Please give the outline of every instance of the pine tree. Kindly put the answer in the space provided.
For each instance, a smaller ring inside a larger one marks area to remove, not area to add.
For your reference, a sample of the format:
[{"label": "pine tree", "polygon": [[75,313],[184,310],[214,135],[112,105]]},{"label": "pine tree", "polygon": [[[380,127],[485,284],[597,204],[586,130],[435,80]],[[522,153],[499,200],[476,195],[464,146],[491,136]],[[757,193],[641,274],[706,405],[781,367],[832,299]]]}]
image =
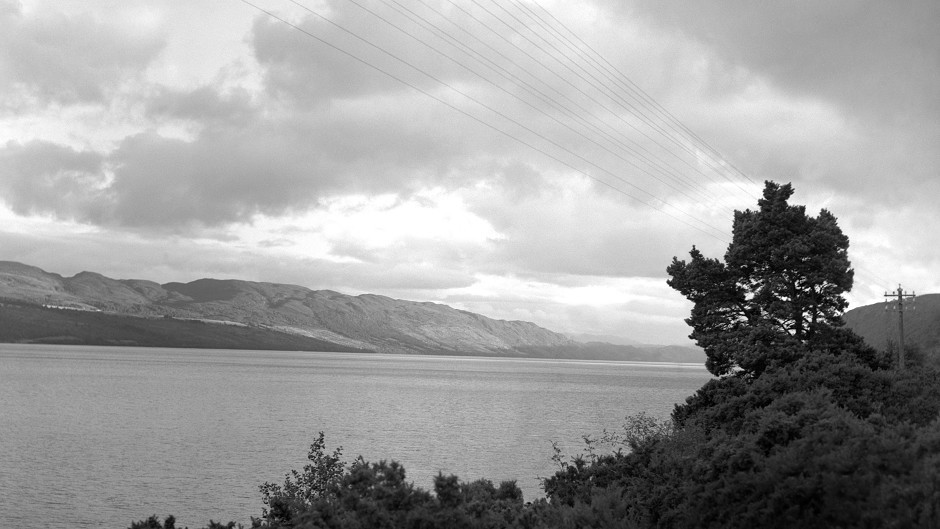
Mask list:
[{"label": "pine tree", "polygon": [[667,271],[672,278],[666,282],[694,303],[691,315],[686,321],[693,329],[691,336],[707,354],[706,366],[716,377],[736,372],[748,376],[757,376],[771,364],[791,361],[805,353],[807,344],[817,342],[821,336],[829,336],[831,329],[843,325],[842,314],[848,304],[842,294],[851,289],[854,274],[847,256],[849,241],[838,226],[835,216],[825,209],[816,217],[807,216],[805,207],[788,204],[794,190],[790,184],[782,185],[767,181],[756,211],[734,211],[733,238],[722,261],[705,257],[693,246],[689,263],[674,258]]}]

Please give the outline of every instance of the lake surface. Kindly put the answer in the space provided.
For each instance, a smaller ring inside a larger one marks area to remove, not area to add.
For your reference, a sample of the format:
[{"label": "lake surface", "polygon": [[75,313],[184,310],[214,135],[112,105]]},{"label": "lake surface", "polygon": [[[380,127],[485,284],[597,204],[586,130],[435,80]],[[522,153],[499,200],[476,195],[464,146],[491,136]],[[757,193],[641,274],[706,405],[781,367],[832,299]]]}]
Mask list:
[{"label": "lake surface", "polygon": [[368,460],[394,459],[404,464],[410,481],[428,490],[437,472],[457,474],[461,479],[517,480],[528,501],[542,496],[538,478],[553,474],[552,440],[571,455],[583,449],[582,435],[620,428],[625,416],[642,411],[662,417],[710,378],[703,366],[617,362],[289,352],[41,346],[0,344],[0,520],[8,527],[125,527],[150,515],[176,515],[178,526],[201,527],[210,519],[248,523],[250,515],[260,516],[262,506],[257,486],[266,481],[283,482],[284,473],[304,466],[308,447],[319,431],[324,431],[329,450],[342,445],[347,461],[361,454]]}]

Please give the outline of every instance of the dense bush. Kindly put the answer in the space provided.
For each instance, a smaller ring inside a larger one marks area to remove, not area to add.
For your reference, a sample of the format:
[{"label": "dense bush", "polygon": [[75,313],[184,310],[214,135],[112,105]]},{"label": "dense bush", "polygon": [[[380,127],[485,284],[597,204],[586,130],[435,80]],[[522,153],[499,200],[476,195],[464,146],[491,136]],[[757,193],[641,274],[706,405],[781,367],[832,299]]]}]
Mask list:
[{"label": "dense bush", "polygon": [[[712,381],[674,412],[675,429],[666,436],[658,434],[633,443],[635,449],[596,458],[588,464],[572,464],[545,482],[552,503],[586,502],[600,489],[622,490],[621,502],[644,527],[935,527],[940,525],[940,427],[936,372],[904,373],[878,371],[831,356],[828,370],[815,370],[826,358],[778,373],[766,373],[750,384],[734,378]],[[859,387],[862,396],[852,395],[851,387]],[[853,386],[859,380],[870,387]]]}]

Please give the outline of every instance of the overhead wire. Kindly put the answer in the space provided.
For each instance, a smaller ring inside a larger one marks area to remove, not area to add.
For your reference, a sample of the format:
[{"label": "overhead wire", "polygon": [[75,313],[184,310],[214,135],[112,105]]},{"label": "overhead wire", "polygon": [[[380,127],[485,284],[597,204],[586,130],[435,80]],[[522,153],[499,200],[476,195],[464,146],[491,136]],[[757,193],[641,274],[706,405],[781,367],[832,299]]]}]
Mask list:
[{"label": "overhead wire", "polygon": [[[543,6],[536,0],[531,0],[543,13],[565,31],[578,44],[577,48],[586,56],[599,65],[633,97],[643,101],[663,119],[672,124],[675,129],[689,138],[705,152],[715,159],[717,167],[713,165],[718,173],[739,187],[743,191],[753,197],[753,193],[742,187],[727,176],[724,171],[717,171],[721,167],[729,167],[744,181],[754,186],[759,185],[717,150],[677,118],[601,54]],[[571,43],[570,39],[564,39]]]},{"label": "overhead wire", "polygon": [[[654,202],[642,199],[606,181],[601,179],[545,150],[475,115],[383,68],[291,22],[286,19],[247,0],[239,0],[243,3],[336,51],[402,84],[411,88],[461,114],[492,130],[542,154],[568,168],[640,203],[658,211],[689,227],[701,232],[719,241],[728,242],[727,237],[718,228],[712,227],[684,211],[671,205],[642,188],[593,163],[520,123],[492,108],[482,104],[485,108],[535,135],[553,146],[578,158],[615,178],[619,181],[649,196]],[[384,50],[351,31],[350,35],[418,71],[439,83],[459,93],[460,91],[437,78]],[[294,0],[289,1],[301,7],[341,30],[349,31],[322,15],[298,3]],[[675,215],[655,202],[668,206],[705,227],[697,226]],[[472,96],[462,93],[466,98],[473,100]],[[710,232],[707,227],[715,231]]]},{"label": "overhead wire", "polygon": [[[596,80],[599,86],[605,85],[604,81],[608,81],[622,90],[633,102],[625,101],[619,93],[610,88],[610,93],[615,94],[617,101],[637,117],[664,137],[668,138],[687,153],[697,157],[698,153],[674,138],[663,127],[672,128],[679,136],[683,136],[682,132],[660,116],[652,116],[640,107],[648,106],[648,101],[638,98],[631,87],[623,84],[616,76],[611,75],[609,70],[595,60],[572,42],[569,38],[523,3],[518,0],[509,0],[512,5],[530,20],[560,41],[562,45],[574,53],[575,57],[565,54],[568,59],[574,63],[578,63],[579,58],[584,62],[578,66],[587,72],[589,67],[606,79],[598,79],[591,73],[591,77]],[[677,156],[677,158],[696,172],[713,182],[718,183],[715,179],[685,159]],[[529,29],[533,34],[551,44],[543,33]],[[729,179],[722,171],[716,171],[713,163],[709,168]],[[494,4],[498,5],[507,13],[508,9],[501,5],[496,0],[492,0]],[[525,25],[527,24],[513,15],[514,19]],[[556,46],[552,44],[553,49],[559,50]]]},{"label": "overhead wire", "polygon": [[[630,109],[654,119],[643,111],[643,107],[651,110],[660,121],[709,155],[712,161],[710,165],[724,178],[750,197],[756,198],[753,192],[741,185],[749,185],[754,189],[758,188],[757,183],[678,119],[611,63],[536,1],[531,2],[573,37],[568,37],[520,0],[508,0],[516,9],[545,32],[539,32],[528,28],[532,34],[552,46],[553,49],[561,53],[560,49],[549,41],[544,35],[549,34],[561,39],[566,47],[584,60],[607,80],[618,84],[637,105],[630,105]],[[884,278],[861,265],[855,264],[854,269],[856,278],[871,285],[885,284]],[[515,16],[498,0],[490,0],[520,24],[526,26],[526,22]],[[656,126],[657,131],[666,136],[667,132]],[[574,45],[573,38],[582,46]],[[571,55],[564,54],[571,61]],[[737,175],[737,181],[731,175]]]},{"label": "overhead wire", "polygon": [[[538,65],[583,96],[589,101],[605,111],[616,120],[631,128],[654,144],[678,159],[683,160],[677,154],[652,137],[636,125],[628,120],[620,113],[615,111],[606,104],[588,93],[566,76],[549,68],[545,63],[532,55],[516,43],[502,35],[493,28],[482,22],[479,18],[467,11],[453,0],[445,0],[472,18],[485,28],[525,55]],[[590,84],[590,80],[586,78],[579,72],[569,67],[556,56],[547,52],[543,47],[526,36],[517,32],[516,34],[540,51],[549,59],[566,69],[579,79]],[[475,0],[469,0],[511,31],[516,31],[513,26]],[[629,109],[620,105],[624,109],[629,113]],[[676,143],[682,148],[688,148]],[[616,104],[616,96],[613,100]]]},{"label": "overhead wire", "polygon": [[[685,152],[693,156],[697,163],[701,163],[699,153],[676,138],[666,130],[671,125],[651,116],[641,108],[647,104],[632,95],[630,88],[620,85],[620,88],[626,88],[625,92],[634,102],[627,101],[614,87],[609,87],[607,82],[617,86],[619,81],[599,67],[566,37],[518,0],[509,0],[520,12],[525,17],[532,21],[545,32],[536,31],[496,0],[490,1],[535,36],[559,53],[553,54],[538,46],[548,56],[555,58],[559,55],[564,57],[588,77],[579,76],[583,81],[587,81],[593,88]],[[699,167],[647,135],[642,134],[694,172],[716,184],[721,183]],[[562,50],[545,35],[546,32],[559,41],[562,46],[574,52],[574,57]],[[717,197],[711,196],[712,200],[717,203],[724,201],[725,197],[721,196]],[[721,171],[716,171],[733,183],[737,184]],[[707,160],[710,170],[715,171],[714,164]],[[693,180],[686,180],[697,186],[701,185]],[[591,70],[592,70],[605,79],[598,78]],[[575,72],[569,65],[569,71]],[[738,185],[746,194],[748,192]]]},{"label": "overhead wire", "polygon": [[[335,22],[295,0],[287,0],[345,33],[385,55],[405,65],[435,82],[462,96],[505,120],[510,122],[564,152],[578,159],[582,162],[633,188],[638,191],[646,194],[651,198],[658,200],[683,215],[705,227],[723,234],[722,230],[657,197],[645,189],[629,181],[610,170],[577,153],[501,111],[432,74],[409,61],[381,47],[353,31]],[[350,0],[354,5],[356,0]]]},{"label": "overhead wire", "polygon": [[[437,95],[398,75],[247,0],[241,0],[246,5],[426,96],[476,122],[541,154],[571,170],[717,240],[729,243],[726,232],[666,201],[642,186],[566,147],[555,140],[406,60],[294,0],[290,2],[376,50],[540,140],[551,147],[541,147]],[[635,168],[688,198],[706,188],[692,182],[686,190],[679,189],[657,177],[651,170],[666,175],[670,171],[658,163],[662,159],[645,157],[631,146],[615,138],[545,91],[551,89],[562,98],[567,96],[517,62],[445,16],[422,0],[417,0],[422,4],[526,75],[545,86],[544,91],[500,64],[497,60],[455,38],[444,29],[395,0],[379,0],[410,21],[535,98],[578,124],[566,123],[540,106],[514,94],[463,62],[438,49],[427,41],[417,38],[385,16],[366,8],[354,0],[348,0],[378,19],[503,92]],[[572,37],[563,37],[566,47],[597,71],[604,71],[603,78],[625,90],[637,105],[630,105],[632,115],[642,114],[641,121],[662,136],[672,137],[674,133],[697,150],[682,149],[696,157],[700,151],[708,155],[713,170],[745,193],[754,195],[740,184],[751,185],[757,184],[670,113],[538,3],[533,2]],[[510,0],[517,8],[524,7],[531,21],[557,38],[564,35],[561,30],[547,26],[546,19],[516,0]],[[552,152],[551,148],[563,153],[633,189],[632,193],[599,177]],[[625,150],[650,166],[644,168],[614,152],[587,133],[585,128],[616,148]],[[450,0],[445,0],[505,41],[504,37],[475,16]],[[856,271],[861,279],[884,283],[882,278],[856,265]],[[594,75],[580,78],[595,88],[604,81]],[[580,93],[614,116],[618,114],[574,86]],[[536,64],[542,64],[539,60],[518,46],[513,47]],[[537,33],[515,15],[515,20],[532,34]],[[557,71],[546,69],[551,75],[564,79]],[[661,148],[680,159],[685,160],[656,142]],[[517,31],[512,25],[501,21],[511,31]],[[571,54],[562,54],[570,61],[574,61]],[[653,119],[660,121],[658,127],[651,124]],[[491,1],[508,13],[496,0]],[[543,53],[548,53],[529,39]],[[581,112],[590,113],[588,109],[581,107]],[[594,117],[614,130],[607,122]],[[562,65],[571,72],[571,65]],[[568,97],[568,102],[580,105]],[[575,46],[573,38],[581,45]]]},{"label": "overhead wire", "polygon": [[[535,81],[545,85],[545,90],[553,92],[561,99],[571,105],[573,109],[489,58],[481,54],[432,22],[416,13],[396,0],[380,0],[384,3],[392,2],[412,16],[421,20],[425,29],[436,33],[438,37],[449,42],[466,53],[473,55],[484,61],[492,68],[496,68],[501,76],[507,76],[520,85],[524,90],[540,99],[597,133],[655,167],[664,174],[690,185],[709,200],[716,202],[722,200],[706,187],[685,177],[673,166],[635,140],[602,119],[593,112],[557,89],[550,83],[541,79],[527,68],[452,20],[443,13],[423,0],[417,0],[423,5],[462,34],[483,46],[508,63],[516,70],[524,73]],[[487,25],[460,6],[454,5],[483,27]],[[607,131],[602,130],[585,116],[603,124]],[[617,140],[614,135],[622,139]]]},{"label": "overhead wire", "polygon": [[[877,292],[883,290],[888,291],[890,288],[890,282],[885,279],[881,276],[873,271],[869,268],[856,263],[853,267],[855,271],[855,278],[867,283],[869,288],[878,287],[874,289]],[[857,287],[861,287],[858,280],[853,283],[853,291],[855,291]],[[877,296],[879,294],[873,294]]]},{"label": "overhead wire", "polygon": [[[507,14],[535,37],[548,45],[555,53],[550,52],[539,44],[524,36],[523,37],[548,57],[552,59],[617,106],[630,114],[681,149],[694,156],[696,153],[686,145],[676,139],[638,108],[623,98],[620,94],[609,87],[591,71],[553,43],[542,33],[534,30],[504,6],[495,0],[490,1]],[[645,137],[693,170],[707,177],[706,174],[673,151],[638,128],[632,127]],[[513,26],[488,10],[486,10],[508,27]],[[619,119],[623,118],[611,109],[607,109],[613,115]],[[568,60],[570,64],[564,62],[558,57],[563,57]],[[472,0],[476,5],[480,5],[478,1]],[[633,125],[625,121],[629,126]]]},{"label": "overhead wire", "polygon": [[[499,76],[512,82],[518,87],[555,109],[578,122],[582,126],[599,135],[613,147],[606,145],[569,123],[563,122],[560,118],[500,85],[461,61],[445,53],[436,47],[382,15],[354,0],[347,0],[373,16],[442,57],[464,69],[508,96],[518,101],[558,124],[570,130],[589,142],[648,175],[686,197],[692,200],[708,199],[717,200],[707,189],[696,190],[689,188],[689,192],[671,182],[664,180],[613,149],[623,149],[646,164],[653,170],[667,178],[681,182],[682,175],[664,166],[630,146],[624,144],[586,119],[499,65],[491,62],[483,64],[491,69]],[[482,63],[487,58],[474,56],[469,50],[463,48],[436,25],[396,1],[379,0],[388,7],[395,3],[393,8],[434,36],[450,44],[472,58]],[[700,196],[694,197],[688,193],[697,191]]]},{"label": "overhead wire", "polygon": [[[688,162],[661,143],[655,140],[651,136],[608,106],[602,103],[572,82],[567,76],[554,70],[543,61],[534,56],[515,42],[499,32],[485,21],[452,0],[444,0],[478,25],[504,42],[508,47],[516,50],[558,80],[567,85],[599,107],[606,111],[611,117],[625,124],[677,159],[681,161],[699,173],[700,169],[688,164]],[[613,126],[600,118],[590,110],[575,102],[576,107],[583,113],[601,121],[612,130],[616,130]],[[635,145],[645,153],[655,156],[649,150],[617,130],[618,135]],[[488,10],[483,8],[487,12],[504,26],[513,31],[513,27]],[[713,203],[721,202],[721,198],[715,197],[709,190],[704,190]],[[564,93],[558,92],[562,98],[574,102]],[[524,71],[529,71],[514,61],[514,66],[520,67]],[[419,0],[424,6],[429,7],[425,0]],[[559,59],[550,56],[556,63]],[[702,190],[701,184],[696,184]],[[550,84],[546,84],[551,88]]]}]

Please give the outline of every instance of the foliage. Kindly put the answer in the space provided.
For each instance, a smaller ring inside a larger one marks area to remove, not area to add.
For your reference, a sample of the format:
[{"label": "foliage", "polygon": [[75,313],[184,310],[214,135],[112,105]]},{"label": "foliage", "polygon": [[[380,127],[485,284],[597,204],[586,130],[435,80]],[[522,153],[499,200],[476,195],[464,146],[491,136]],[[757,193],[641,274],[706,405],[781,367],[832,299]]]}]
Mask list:
[{"label": "foliage", "polygon": [[134,522],[130,525],[129,529],[176,529],[174,516],[168,516],[162,524],[160,523],[157,515],[153,515],[145,520]]},{"label": "foliage", "polygon": [[[167,516],[162,525],[156,515],[152,515],[148,519],[132,523],[128,529],[176,529],[175,520],[174,516]],[[208,525],[202,529],[234,529],[237,527],[240,529],[244,526],[231,522],[224,524],[210,520]]]},{"label": "foliage", "polygon": [[[628,449],[634,451],[652,440],[664,440],[674,433],[674,424],[670,419],[661,420],[644,412],[640,412],[626,417],[620,431],[609,432],[605,429],[599,438],[594,439],[589,436],[584,436],[588,454],[593,455],[599,448],[606,447],[612,450]],[[556,446],[556,455],[553,459],[559,463],[558,451]]]},{"label": "foliage", "polygon": [[263,501],[267,506],[262,519],[254,520],[254,527],[278,528],[413,527],[465,527],[470,528],[509,527],[521,515],[523,508],[522,493],[514,481],[504,482],[497,487],[486,479],[463,484],[456,476],[438,475],[434,482],[434,494],[415,486],[406,480],[405,470],[397,461],[370,463],[360,457],[348,465],[341,460],[341,447],[328,454],[322,431],[309,449],[308,458],[311,463],[305,466],[302,472],[294,471],[287,475],[283,486],[266,483],[261,486]]},{"label": "foliage", "polygon": [[689,263],[675,258],[667,270],[671,278],[666,282],[694,303],[691,316],[687,321],[693,329],[691,336],[706,352],[708,369],[718,377],[741,370],[747,375],[758,375],[772,364],[791,361],[805,352],[802,347],[824,327],[841,325],[841,315],[848,304],[841,295],[852,287],[853,273],[847,257],[848,239],[841,231],[834,216],[824,209],[817,217],[807,216],[804,206],[794,206],[787,203],[793,192],[792,186],[767,182],[757,211],[735,211],[733,227],[733,238],[722,261],[706,257],[693,246]]},{"label": "foliage", "polygon": [[769,371],[752,381],[737,376],[712,380],[675,410],[671,429],[636,428],[636,418],[628,418],[626,429],[641,432],[629,441],[630,451],[598,456],[589,442],[586,456],[574,458],[544,483],[551,502],[561,505],[589,504],[600,491],[620,490],[621,509],[640,527],[863,527],[867,526],[932,527],[940,523],[940,373],[928,370],[912,371],[876,370],[845,354],[821,354],[803,358],[791,365]]},{"label": "foliage", "polygon": [[0,300],[0,337],[1,343],[36,343],[92,345],[128,345],[148,347],[170,347],[271,350],[335,351],[368,352],[312,338],[288,334],[265,328],[253,326],[208,325],[202,322],[165,318],[156,318],[73,310],[52,309],[11,300]]},{"label": "foliage", "polygon": [[259,486],[262,497],[262,501],[265,506],[262,516],[270,522],[286,522],[307,509],[317,500],[335,493],[333,487],[343,477],[346,465],[342,458],[342,447],[337,447],[332,454],[326,453],[325,434],[321,431],[309,448],[307,457],[310,462],[304,468],[302,472],[295,470],[285,476],[284,485],[279,485],[267,482]]}]

